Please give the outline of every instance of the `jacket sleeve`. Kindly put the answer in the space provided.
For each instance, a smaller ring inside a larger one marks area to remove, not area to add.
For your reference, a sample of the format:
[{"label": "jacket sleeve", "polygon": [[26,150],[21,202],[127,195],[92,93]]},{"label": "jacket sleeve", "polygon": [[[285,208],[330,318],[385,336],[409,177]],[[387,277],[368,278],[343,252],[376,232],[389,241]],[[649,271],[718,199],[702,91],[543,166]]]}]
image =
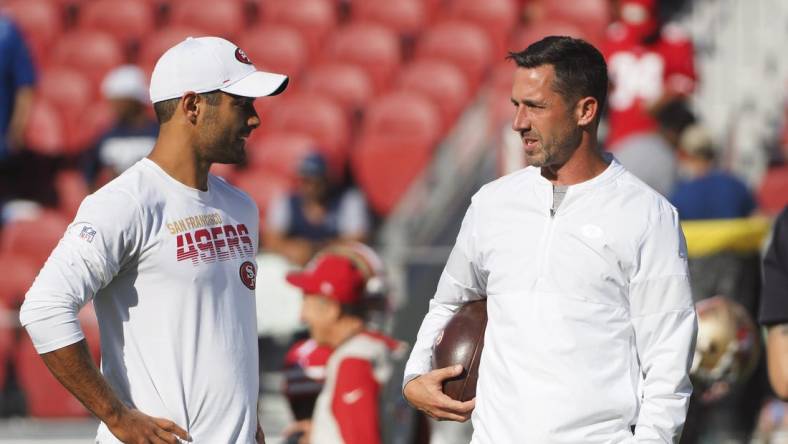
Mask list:
[{"label": "jacket sleeve", "polygon": [[379,385],[374,378],[372,366],[369,361],[358,358],[347,358],[340,363],[337,373],[336,383],[331,404],[333,413],[345,444],[379,444],[381,440],[378,406]]},{"label": "jacket sleeve", "polygon": [[483,298],[486,290],[486,275],[481,269],[476,251],[477,240],[475,214],[478,210],[475,196],[464,218],[454,247],[451,252],[438,284],[436,292],[429,304],[429,309],[421,325],[414,345],[406,365],[403,386],[416,377],[432,370],[431,365],[432,347],[437,336],[454,313],[465,303]]},{"label": "jacket sleeve", "polygon": [[689,376],[697,330],[697,321],[691,294],[687,266],[687,249],[676,210],[662,202],[660,210],[653,216],[640,244],[634,275],[630,280],[629,292],[631,320],[641,367],[642,385],[642,402],[635,432],[635,441],[639,443],[678,443],[685,420],[692,388]]}]

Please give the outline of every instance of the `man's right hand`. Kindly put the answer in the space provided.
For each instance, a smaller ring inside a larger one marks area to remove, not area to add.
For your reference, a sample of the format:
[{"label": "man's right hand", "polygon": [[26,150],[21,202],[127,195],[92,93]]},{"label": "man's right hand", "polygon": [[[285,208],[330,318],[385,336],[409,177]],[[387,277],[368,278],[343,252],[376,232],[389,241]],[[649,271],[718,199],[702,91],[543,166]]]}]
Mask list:
[{"label": "man's right hand", "polygon": [[108,428],[121,442],[128,444],[159,444],[163,443],[172,444],[179,444],[178,438],[187,441],[191,441],[188,433],[172,421],[166,419],[153,417],[147,415],[135,409],[127,409],[116,418],[112,425],[107,424]]},{"label": "man's right hand", "polygon": [[404,388],[404,395],[407,401],[417,409],[438,420],[448,420],[462,422],[468,421],[475,406],[475,398],[464,403],[453,399],[444,394],[442,390],[443,380],[460,375],[463,370],[461,364],[431,371],[409,381]]}]

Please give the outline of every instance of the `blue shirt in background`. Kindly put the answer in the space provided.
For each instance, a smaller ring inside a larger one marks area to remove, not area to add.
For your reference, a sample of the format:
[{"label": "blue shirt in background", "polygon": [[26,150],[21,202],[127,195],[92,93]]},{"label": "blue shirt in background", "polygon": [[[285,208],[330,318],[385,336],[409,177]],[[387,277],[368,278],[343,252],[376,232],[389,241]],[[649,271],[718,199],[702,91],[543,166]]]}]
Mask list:
[{"label": "blue shirt in background", "polygon": [[752,194],[744,183],[734,176],[723,171],[714,170],[704,176],[686,181],[680,181],[674,189],[670,201],[677,209],[682,220],[743,218],[749,216],[756,206],[755,200]]},{"label": "blue shirt in background", "polygon": [[11,119],[16,93],[22,87],[33,85],[35,81],[35,71],[30,54],[21,34],[16,26],[8,17],[0,16],[0,161],[8,156],[8,148],[6,144],[8,127]]}]

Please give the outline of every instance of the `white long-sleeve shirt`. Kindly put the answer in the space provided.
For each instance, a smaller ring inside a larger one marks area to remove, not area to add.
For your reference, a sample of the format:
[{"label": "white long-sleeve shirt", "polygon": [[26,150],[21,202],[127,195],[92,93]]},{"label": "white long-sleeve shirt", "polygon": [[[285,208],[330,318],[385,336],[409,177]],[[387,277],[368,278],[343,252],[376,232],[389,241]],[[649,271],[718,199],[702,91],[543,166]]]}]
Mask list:
[{"label": "white long-sleeve shirt", "polygon": [[[123,402],[149,415],[170,419],[189,432],[196,443],[253,443],[257,424],[258,367],[254,279],[259,217],[256,206],[246,195],[215,176],[209,176],[208,191],[203,192],[178,183],[151,160],[145,158],[83,202],[75,218],[27,294],[20,316],[40,354],[55,350],[83,339],[77,319],[77,310],[93,299],[99,324],[102,356],[101,372]],[[98,443],[119,443],[102,422],[97,435]]]},{"label": "white long-sleeve shirt", "polygon": [[406,367],[405,381],[431,370],[431,347],[440,330],[460,305],[487,295],[488,324],[479,372],[476,405],[471,419],[474,427],[473,444],[675,443],[680,436],[692,388],[688,377],[697,326],[688,278],[685,242],[674,207],[614,161],[596,178],[569,187],[565,199],[552,217],[552,184],[541,176],[538,168],[529,167],[485,185],[473,198]]}]

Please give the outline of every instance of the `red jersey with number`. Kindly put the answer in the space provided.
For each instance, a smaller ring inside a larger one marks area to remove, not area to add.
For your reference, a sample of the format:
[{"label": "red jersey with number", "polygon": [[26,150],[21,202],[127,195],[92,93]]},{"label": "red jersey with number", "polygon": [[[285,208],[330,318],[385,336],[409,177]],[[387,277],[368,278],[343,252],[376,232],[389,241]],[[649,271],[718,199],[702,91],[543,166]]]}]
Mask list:
[{"label": "red jersey with number", "polygon": [[608,100],[610,130],[607,143],[608,149],[629,136],[656,131],[657,123],[649,113],[648,108],[659,100],[665,93],[670,92],[686,95],[692,92],[697,78],[693,59],[694,53],[692,43],[687,34],[675,25],[669,24],[664,26],[657,40],[653,43],[646,45],[636,39],[626,26],[620,23],[615,23],[609,27],[606,41],[603,47],[612,86]]}]

